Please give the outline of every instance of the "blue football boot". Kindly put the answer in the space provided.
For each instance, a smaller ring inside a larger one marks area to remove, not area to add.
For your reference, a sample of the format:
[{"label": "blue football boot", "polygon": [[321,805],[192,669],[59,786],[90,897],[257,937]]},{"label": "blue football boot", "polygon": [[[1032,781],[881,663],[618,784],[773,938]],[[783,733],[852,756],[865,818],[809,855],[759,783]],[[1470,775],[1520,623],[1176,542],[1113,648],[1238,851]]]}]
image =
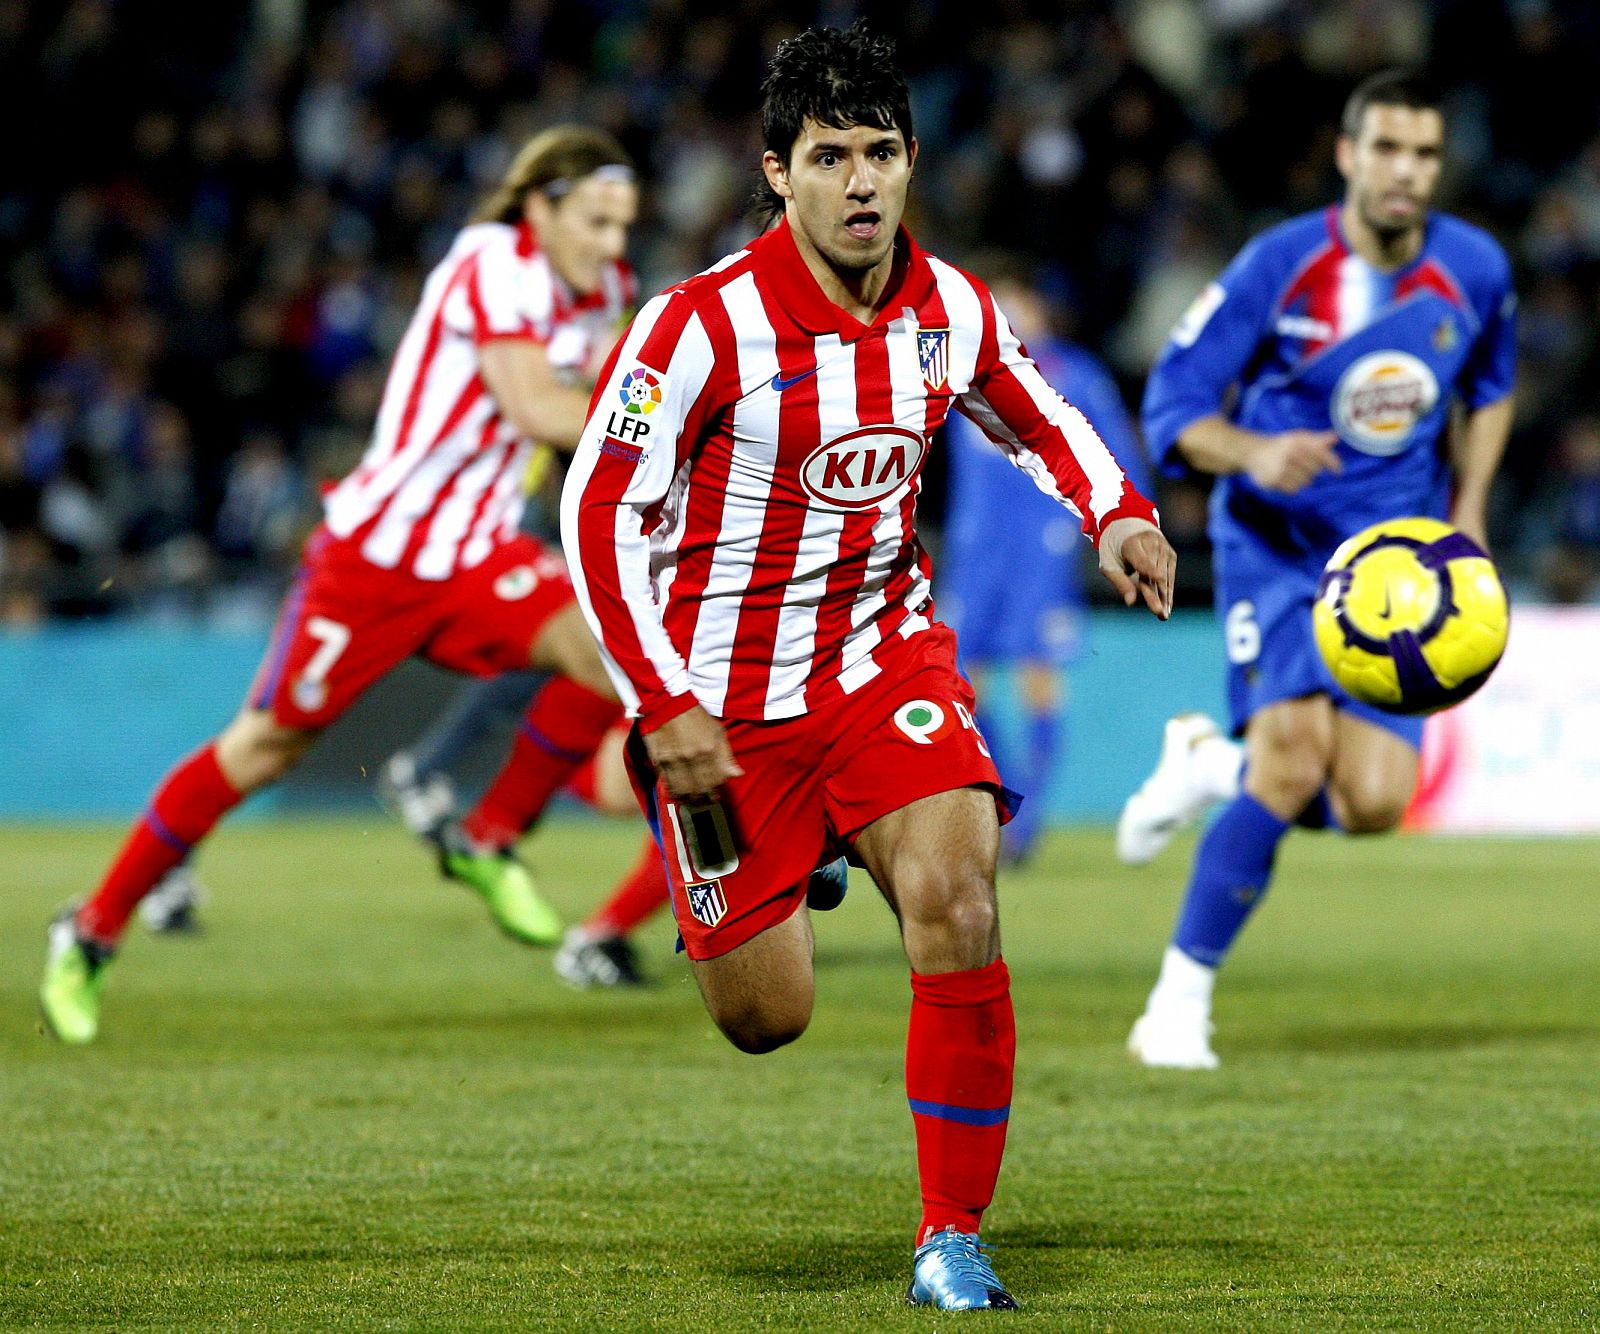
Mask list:
[{"label": "blue football boot", "polygon": [[812,872],[808,882],[806,900],[809,909],[816,912],[830,911],[838,907],[846,896],[848,889],[848,865],[845,858],[841,856],[817,868]]},{"label": "blue football boot", "polygon": [[988,1309],[1019,1309],[1019,1303],[1002,1287],[977,1234],[959,1232],[953,1226],[936,1234],[917,1249],[914,1256],[914,1277],[907,1294],[908,1303],[919,1306],[929,1305],[946,1310]]}]

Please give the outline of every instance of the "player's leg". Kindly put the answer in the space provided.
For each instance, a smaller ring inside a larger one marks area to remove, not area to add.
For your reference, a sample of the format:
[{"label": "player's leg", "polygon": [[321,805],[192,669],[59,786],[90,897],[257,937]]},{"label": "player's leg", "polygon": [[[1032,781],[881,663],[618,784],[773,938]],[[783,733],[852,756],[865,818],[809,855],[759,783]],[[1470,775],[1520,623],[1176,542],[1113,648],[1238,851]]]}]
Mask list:
[{"label": "player's leg", "polygon": [[219,820],[248,794],[282,777],[303,755],[316,734],[277,724],[268,712],[246,707],[216,737],[180,762],[156,789],[97,888],[75,914],[80,932],[104,947],[115,948],[137,903],[210,832]]},{"label": "player's leg", "polygon": [[1164,850],[1173,837],[1218,804],[1238,796],[1243,765],[1243,747],[1225,735],[1213,720],[1201,713],[1186,713],[1170,719],[1165,726],[1158,761],[1150,775],[1122,806],[1116,829],[1116,849],[1120,860],[1131,865],[1145,865]]},{"label": "player's leg", "polygon": [[[576,987],[643,985],[648,980],[639,968],[638,955],[629,937],[647,919],[669,904],[670,894],[665,865],[654,839],[648,835],[634,864],[603,901],[582,924],[569,929],[553,960],[554,971],[565,981]],[[628,729],[615,726],[569,784],[567,789],[595,810],[606,814],[637,818],[638,808],[622,757]]]},{"label": "player's leg", "polygon": [[104,968],[114,953],[136,907],[205,838],[226,813],[254,791],[280,778],[299,760],[314,739],[314,733],[281,726],[266,712],[247,707],[215,738],[178,763],[155,790],[145,810],[131,828],[94,893],[73,912],[58,919],[51,927],[49,955],[40,993],[41,1004],[52,1031],[65,1042],[91,1042],[98,1032],[100,990]]},{"label": "player's leg", "polygon": [[538,691],[519,721],[507,760],[462,824],[469,837],[480,845],[505,848],[519,840],[533,825],[555,794],[595,751],[623,713],[604,671],[597,648],[574,598],[550,618],[535,643],[532,656],[535,665],[559,672]]},{"label": "player's leg", "polygon": [[432,724],[406,749],[419,777],[451,773],[459,767],[469,750],[483,739],[512,726],[545,678],[543,673],[531,670],[504,673],[492,678],[464,681]]},{"label": "player's leg", "polygon": [[179,763],[160,784],[94,892],[73,916],[54,925],[41,1000],[52,1029],[67,1041],[90,1041],[97,1033],[101,974],[136,905],[244,796],[281,778],[299,761],[321,730],[339,717],[370,685],[414,651],[426,631],[427,603],[389,575],[348,554],[320,534],[307,543],[306,556],[284,603],[258,674],[239,713],[216,738]]},{"label": "player's leg", "polygon": [[553,969],[562,980],[577,988],[645,986],[650,982],[640,966],[638,951],[629,937],[643,922],[669,904],[670,890],[660,852],[653,838],[647,836],[636,860],[608,896],[583,923],[569,929],[553,959]]},{"label": "player's leg", "polygon": [[1003,788],[990,751],[973,718],[974,691],[957,668],[955,635],[939,624],[912,637],[880,663],[881,673],[851,697],[831,726],[825,761],[829,826],[864,862],[897,914],[911,971],[912,1000],[906,1052],[906,1088],[915,1132],[922,1203],[910,1301],[951,1309],[1014,1306],[983,1255],[977,1229],[996,1182],[1009,1119],[1015,1040],[1008,971],[1002,958],[994,887]]},{"label": "player's leg", "polygon": [[[1059,758],[1065,722],[1065,701],[1060,669],[1050,662],[1028,659],[1018,663],[1016,673],[1017,694],[1022,714],[1022,743],[1016,780],[1004,764],[1000,765],[1002,775],[1028,797],[1001,832],[1002,851],[1007,863],[1023,863],[1032,851],[1042,829],[1047,788],[1051,774]],[[983,729],[993,746],[994,731]]]},{"label": "player's leg", "polygon": [[769,1052],[799,1038],[810,1020],[814,995],[811,928],[805,904],[818,863],[831,856],[824,800],[825,731],[815,713],[780,722],[725,721],[727,739],[744,773],[725,785],[716,803],[676,801],[655,773],[644,742],[635,729],[628,737],[626,759],[638,800],[661,849],[680,937],[711,1017],[736,1048],[754,1055]]},{"label": "player's leg", "polygon": [[811,1017],[815,991],[813,967],[814,941],[808,913],[799,910],[725,954],[692,962],[694,975],[712,1019],[738,1050],[751,1054],[764,1054],[791,1043],[803,1034]]},{"label": "player's leg", "polygon": [[1191,875],[1157,983],[1129,1039],[1129,1050],[1145,1064],[1178,1068],[1214,1068],[1218,1061],[1209,1043],[1211,998],[1216,972],[1268,888],[1279,842],[1301,812],[1318,796],[1332,772],[1337,722],[1331,700],[1320,694],[1270,703],[1250,718],[1245,737],[1247,759],[1243,790],[1214,820],[1197,847]]},{"label": "player's leg", "polygon": [[428,839],[455,813],[456,799],[452,776],[470,749],[484,736],[509,732],[544,679],[540,672],[521,671],[463,683],[433,722],[412,744],[390,756],[381,768],[377,782],[379,796],[413,833]]},{"label": "player's leg", "polygon": [[578,766],[591,754],[622,713],[580,611],[562,560],[533,539],[520,536],[502,546],[486,562],[452,581],[439,626],[424,648],[425,657],[441,666],[479,676],[533,667],[560,673],[535,696],[518,727],[510,756],[475,807],[459,823],[445,823],[436,833],[442,872],[481,896],[504,931],[527,944],[556,945],[564,933],[559,915],[539,893],[528,871],[511,850]]},{"label": "player's leg", "polygon": [[1015,1307],[984,1256],[978,1238],[982,1214],[992,1200],[1003,1154],[1009,1119],[1015,1056],[1015,1026],[1006,965],[1002,959],[994,879],[1000,832],[992,791],[964,788],[926,796],[879,819],[858,834],[854,844],[897,916],[911,972],[912,1001],[906,1052],[906,1087],[915,1126],[922,1207],[910,1300],[922,1305]]},{"label": "player's leg", "polygon": [[1333,818],[1341,830],[1353,834],[1383,833],[1398,826],[1415,793],[1420,763],[1419,749],[1414,743],[1396,729],[1408,725],[1415,729],[1415,720],[1398,720],[1387,727],[1341,709],[1336,714],[1334,754],[1327,796]]}]

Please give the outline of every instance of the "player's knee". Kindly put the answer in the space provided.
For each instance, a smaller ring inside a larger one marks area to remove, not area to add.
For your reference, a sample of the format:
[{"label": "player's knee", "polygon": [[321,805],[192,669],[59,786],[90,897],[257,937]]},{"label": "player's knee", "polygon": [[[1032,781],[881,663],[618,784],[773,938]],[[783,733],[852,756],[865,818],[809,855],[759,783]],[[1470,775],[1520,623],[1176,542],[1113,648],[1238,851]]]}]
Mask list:
[{"label": "player's knee", "polygon": [[1245,789],[1270,808],[1281,811],[1300,811],[1314,799],[1327,782],[1327,769],[1307,756],[1290,756],[1281,763],[1270,765],[1252,764],[1246,772]]},{"label": "player's knee", "polygon": [[1331,792],[1335,815],[1345,832],[1353,834],[1370,834],[1390,831],[1399,825],[1410,802],[1411,790],[1382,780],[1345,780],[1335,784]]},{"label": "player's knee", "polygon": [[992,880],[975,865],[958,863],[952,865],[929,857],[919,856],[899,866],[894,880],[896,900],[903,923],[924,932],[935,931],[952,941],[990,941],[997,929],[997,910]]},{"label": "player's knee", "polygon": [[713,1014],[718,1027],[737,1049],[747,1054],[758,1055],[774,1051],[795,1041],[805,1032],[810,1020],[810,1007],[794,1004],[786,1006],[744,1008]]},{"label": "player's knee", "polygon": [[1331,764],[1331,737],[1314,727],[1274,727],[1251,735],[1245,781],[1246,790],[1273,809],[1292,811],[1303,809],[1328,783]]},{"label": "player's knee", "polygon": [[252,711],[239,715],[217,740],[218,762],[228,780],[239,790],[247,792],[277,782],[295,767],[315,739],[315,733],[281,726],[266,713]]}]

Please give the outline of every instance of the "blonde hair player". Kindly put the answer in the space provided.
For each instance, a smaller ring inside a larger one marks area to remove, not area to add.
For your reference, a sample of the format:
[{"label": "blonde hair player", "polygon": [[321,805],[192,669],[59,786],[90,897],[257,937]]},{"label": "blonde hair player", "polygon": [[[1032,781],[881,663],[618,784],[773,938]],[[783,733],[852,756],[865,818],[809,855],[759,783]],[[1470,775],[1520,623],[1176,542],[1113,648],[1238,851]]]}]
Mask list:
[{"label": "blonde hair player", "polygon": [[428,277],[420,302],[394,355],[369,447],[355,469],[328,491],[257,675],[236,718],[175,768],[156,789],[93,894],[54,922],[39,997],[50,1030],[63,1041],[82,1044],[98,1036],[104,977],[133,909],[245,796],[280,779],[370,686],[411,655],[478,677],[533,666],[560,674],[530,708],[505,782],[496,784],[441,853],[446,871],[481,895],[499,926],[521,942],[554,945],[562,924],[519,865],[480,832],[527,820],[596,747],[621,712],[559,554],[519,531],[524,476],[537,441],[569,450],[579,437],[589,401],[581,382],[607,351],[634,287],[622,254],[638,203],[631,163],[614,139],[582,126],[562,126],[537,136],[517,155],[505,179]]}]

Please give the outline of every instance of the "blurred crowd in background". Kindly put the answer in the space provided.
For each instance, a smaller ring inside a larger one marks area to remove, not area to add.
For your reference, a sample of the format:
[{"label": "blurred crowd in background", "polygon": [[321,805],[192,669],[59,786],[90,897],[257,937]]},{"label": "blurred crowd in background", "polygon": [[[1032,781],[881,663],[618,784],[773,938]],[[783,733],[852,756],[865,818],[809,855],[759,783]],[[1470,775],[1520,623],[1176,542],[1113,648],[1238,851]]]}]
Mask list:
[{"label": "blurred crowd in background", "polygon": [[[1339,197],[1332,147],[1341,102],[1357,78],[1387,64],[1426,66],[1446,88],[1450,163],[1441,205],[1489,228],[1513,256],[1521,297],[1519,414],[1493,517],[1495,548],[1519,595],[1563,602],[1600,599],[1600,7],[1588,0],[1127,0],[1116,3],[939,0],[916,6],[667,0],[272,0],[182,10],[132,0],[0,1],[0,92],[9,138],[0,208],[0,623],[116,612],[256,618],[271,608],[315,513],[319,483],[348,469],[364,446],[392,350],[432,264],[527,135],[558,120],[609,127],[637,157],[646,193],[632,253],[646,293],[699,269],[753,234],[743,209],[757,179],[759,72],[778,39],[814,22],[844,26],[860,15],[899,39],[922,149],[909,224],[929,247],[958,261],[997,249],[1027,258],[1071,333],[1106,357],[1136,406],[1143,376],[1178,314],[1254,230]],[[1203,493],[1179,482],[1161,494],[1166,525],[1186,555],[1203,553]],[[1184,561],[1186,599],[1208,598],[1206,561]]]}]

